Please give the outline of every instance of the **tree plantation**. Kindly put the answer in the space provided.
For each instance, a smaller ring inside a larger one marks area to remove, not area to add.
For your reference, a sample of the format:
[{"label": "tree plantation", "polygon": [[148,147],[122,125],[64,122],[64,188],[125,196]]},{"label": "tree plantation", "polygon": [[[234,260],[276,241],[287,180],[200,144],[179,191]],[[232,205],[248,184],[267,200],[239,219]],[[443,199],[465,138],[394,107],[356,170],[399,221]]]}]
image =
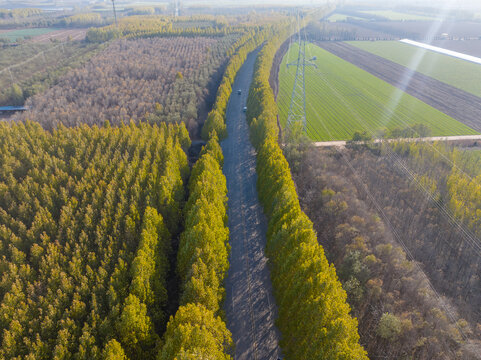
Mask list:
[{"label": "tree plantation", "polygon": [[[313,222],[329,258],[335,264],[354,313],[358,317],[361,339],[372,358],[391,356],[401,358],[411,354],[417,359],[439,359],[472,358],[474,353],[473,345],[479,337],[479,317],[475,312],[479,307],[477,275],[480,262],[459,231],[453,230],[441,211],[411,182],[404,178],[401,172],[393,166],[386,154],[381,154],[364,149],[357,149],[347,152],[345,160],[336,150],[321,151],[301,145],[290,145],[286,150],[299,191],[302,206]],[[399,143],[399,151],[403,152],[407,150],[417,158],[416,162],[423,161],[418,152],[427,153],[425,159],[446,161],[428,145],[410,145],[406,147]],[[420,181],[441,197],[448,196],[439,192],[440,185],[424,175]],[[431,285],[450,295],[452,299],[440,298]],[[388,197],[381,195],[386,191],[392,192],[398,188],[396,195]],[[460,252],[456,255],[452,255],[453,245]],[[436,171],[436,178],[441,180],[440,173]],[[435,151],[446,151],[440,146]],[[429,167],[434,170],[435,161]],[[429,275],[430,282],[423,270]],[[425,266],[419,266],[418,260]]]},{"label": "tree plantation", "polygon": [[[97,51],[102,48],[102,45],[96,44],[89,44],[72,41],[61,44],[55,43],[23,44],[15,47],[8,48],[0,50],[0,105],[23,105],[26,99],[36,94],[40,94],[54,84],[72,68],[76,67],[88,60]],[[24,60],[19,63],[19,59]]]},{"label": "tree plantation", "polygon": [[165,307],[168,301],[166,283],[172,256],[171,240],[179,231],[185,184],[189,171],[185,151],[191,143],[184,125],[137,126],[133,125],[116,128],[83,126],[70,129],[63,127],[48,133],[35,123],[28,122],[20,125],[1,125],[0,215],[1,223],[1,297],[0,314],[2,333],[1,357],[26,356],[37,359],[68,358],[94,359],[121,347],[129,358],[154,358],[160,344],[159,339],[166,324]]},{"label": "tree plantation", "polygon": [[[281,99],[286,119],[303,119],[292,113],[291,94],[306,57],[293,42],[299,38],[315,40],[321,47],[342,46],[327,42],[350,36],[347,14],[363,14],[361,10],[346,12],[346,31],[323,22],[340,8],[333,4],[297,9],[264,4],[252,8],[165,4],[155,6],[63,0],[61,9],[0,9],[0,33],[28,31],[43,33],[10,43],[0,43],[0,106],[0,156],[0,359],[171,360],[365,360],[369,359],[438,360],[479,360],[481,355],[481,152],[477,146],[465,148],[418,141],[433,130],[411,112],[404,109],[385,91],[375,110],[383,116],[410,120],[394,128],[386,126],[382,139],[371,141],[369,124],[341,146],[311,144],[300,122],[281,127],[276,99],[284,54],[298,64]],[[351,77],[342,78],[345,92],[327,102],[313,92],[307,99],[320,110],[314,120],[320,126],[329,119],[331,107],[343,112],[361,111]],[[341,60],[325,51],[331,64],[319,55],[309,57],[322,81]],[[445,118],[422,113],[426,121],[443,127]],[[350,120],[334,116],[340,127],[348,129]],[[376,89],[359,81],[360,90],[371,93]],[[332,81],[328,91],[339,93],[339,84]],[[361,70],[354,64],[349,64],[353,74]]]},{"label": "tree plantation", "polygon": [[186,38],[182,37],[127,40],[117,40],[86,64],[62,77],[58,84],[47,91],[28,100],[27,104],[32,109],[16,119],[33,119],[49,130],[61,123],[67,126],[73,126],[84,123],[91,125],[102,125],[106,119],[113,125],[120,125],[122,121],[127,123],[132,119],[136,121],[144,120],[151,123],[184,121],[191,134],[195,136],[206,115],[206,110],[213,99],[226,59],[226,53],[236,38],[229,36],[222,38]]}]

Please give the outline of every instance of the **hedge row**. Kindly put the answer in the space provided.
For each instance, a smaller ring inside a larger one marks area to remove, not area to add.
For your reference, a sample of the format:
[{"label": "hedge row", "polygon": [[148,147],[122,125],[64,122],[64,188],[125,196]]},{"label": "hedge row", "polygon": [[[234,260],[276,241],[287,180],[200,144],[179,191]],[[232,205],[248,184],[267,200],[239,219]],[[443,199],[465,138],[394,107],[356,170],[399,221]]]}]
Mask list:
[{"label": "hedge row", "polygon": [[227,191],[226,180],[222,172],[223,155],[216,135],[212,134],[212,138],[204,148],[199,159],[193,167],[189,184],[190,195],[185,208],[185,229],[181,236],[177,258],[177,271],[182,283],[180,306],[175,316],[170,318],[164,338],[165,342],[160,356],[161,360],[184,359],[231,359],[230,353],[233,345],[230,333],[221,317],[221,306],[225,293],[223,282],[229,266],[228,259],[230,248],[228,243],[229,235],[227,224]]},{"label": "hedge row", "polygon": [[281,346],[287,359],[367,359],[366,352],[359,343],[357,320],[349,316],[350,308],[346,301],[346,295],[336,274],[335,268],[328,263],[323,248],[319,244],[311,222],[301,209],[288,164],[278,143],[277,110],[273,92],[269,84],[269,76],[275,54],[281,45],[290,35],[289,26],[279,26],[275,32],[275,36],[268,40],[259,54],[248,100],[248,119],[251,131],[251,139],[258,152],[257,163],[259,197],[268,219],[267,245],[266,251],[271,267],[271,274],[279,315],[277,323],[282,335]]}]

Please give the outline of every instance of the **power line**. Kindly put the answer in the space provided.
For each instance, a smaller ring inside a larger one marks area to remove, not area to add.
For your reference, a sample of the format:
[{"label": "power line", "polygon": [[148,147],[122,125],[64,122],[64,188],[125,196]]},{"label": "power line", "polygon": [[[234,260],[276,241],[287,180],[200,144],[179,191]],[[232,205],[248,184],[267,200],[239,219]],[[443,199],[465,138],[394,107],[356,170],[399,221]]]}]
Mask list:
[{"label": "power line", "polygon": [[[387,145],[386,150],[388,158],[405,174],[407,175],[408,179],[416,185],[420,192],[425,194],[428,200],[432,202],[434,205],[446,219],[464,235],[463,238],[476,254],[481,257],[481,242],[473,232],[468,229],[447,209],[445,204],[434,197],[432,193],[420,182],[419,177],[413,170],[409,169],[400,156]],[[373,137],[376,135],[374,133],[369,127],[365,126],[359,113],[347,104],[343,97],[328,80],[324,75],[319,78],[332,90],[335,95],[344,105],[349,111],[359,122],[368,133]],[[360,90],[357,95],[365,101],[372,103],[376,106],[385,110],[385,106],[372,99],[367,99]],[[344,83],[344,79],[338,79],[335,74],[331,74],[338,81]],[[323,124],[332,140],[333,138],[327,127]],[[354,90],[357,90],[351,86],[349,86]]]},{"label": "power line", "polygon": [[[408,257],[420,273],[435,296],[439,303],[443,308],[453,324],[455,325],[465,341],[467,340],[467,336],[457,323],[456,317],[448,307],[443,299],[432,284],[429,278],[420,266],[396,229],[391,223],[383,209],[372,194],[367,186],[361,186],[365,185],[361,177],[358,172],[353,166],[343,151],[336,147],[334,148],[336,149],[348,166],[357,182],[364,190],[371,202],[383,219],[385,223],[389,228],[395,239],[405,252]],[[321,124],[332,139],[332,134],[322,121]],[[319,134],[316,128],[311,127],[318,136]],[[448,350],[454,354],[453,350],[447,347]]]},{"label": "power line", "polygon": [[300,15],[298,10],[297,16],[298,38],[298,53],[297,62],[287,63],[287,68],[294,66],[296,67],[296,73],[291,98],[287,120],[287,128],[291,128],[295,124],[301,123],[304,129],[306,129],[306,103],[305,80],[305,67],[313,67],[317,68],[317,65],[312,62],[314,58],[307,60],[305,56],[306,45],[306,41],[302,38],[301,34]]},{"label": "power line", "polygon": [[[464,236],[466,241],[472,248],[475,252],[479,254],[480,248],[479,240],[458,221],[445,207],[445,206],[435,199],[430,191],[426,189],[414,172],[409,169],[406,164],[399,159],[399,155],[394,152],[388,146],[388,151],[387,156],[389,160],[398,165],[398,168],[407,175],[410,180],[415,183],[420,190],[427,195],[427,199],[436,206],[444,216],[448,218],[453,225],[457,226]],[[437,299],[439,304],[443,307],[447,315],[457,328],[464,340],[467,340],[467,336],[457,323],[456,317],[432,284],[430,280],[423,270],[416,261],[410,250],[404,242],[401,236],[390,222],[383,209],[366,186],[362,186],[365,190],[368,197],[373,205],[389,227],[394,237],[401,246],[407,255],[413,262],[420,272]],[[349,168],[360,185],[364,185],[362,178],[358,173],[344,153],[341,149],[335,148],[346,162]],[[355,117],[360,117],[345,102],[343,98],[331,85],[325,76],[320,77],[334,92],[337,98],[339,98]],[[315,127],[312,126],[306,127],[312,123],[305,118],[306,124],[305,131],[314,131],[319,137],[320,135]],[[321,120],[322,125],[332,140],[333,136],[325,124]],[[365,129],[372,134],[374,133],[360,121]],[[305,83],[304,85],[304,98],[305,96]],[[451,351],[453,349],[447,348]]]},{"label": "power line", "polygon": [[112,0],[113,10],[115,20],[115,24],[117,28],[118,27],[117,14],[115,6],[115,0]]}]

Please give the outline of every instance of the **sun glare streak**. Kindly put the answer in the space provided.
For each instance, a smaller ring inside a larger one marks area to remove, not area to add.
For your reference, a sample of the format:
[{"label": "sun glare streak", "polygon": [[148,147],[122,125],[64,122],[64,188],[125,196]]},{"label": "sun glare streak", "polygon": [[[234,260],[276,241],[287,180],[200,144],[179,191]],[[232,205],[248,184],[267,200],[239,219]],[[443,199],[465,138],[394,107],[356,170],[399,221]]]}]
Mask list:
[{"label": "sun glare streak", "polygon": [[[419,47],[415,54],[412,58],[403,75],[399,84],[400,86],[395,88],[391,95],[389,104],[386,108],[387,115],[386,113],[385,124],[389,123],[401,100],[405,93],[405,91],[409,85],[413,76],[414,72],[416,72],[424,58],[424,57],[428,50]],[[454,7],[456,0],[450,0],[445,2],[444,2],[440,12],[436,19],[432,24],[425,38],[429,45],[447,18],[450,12]]]}]

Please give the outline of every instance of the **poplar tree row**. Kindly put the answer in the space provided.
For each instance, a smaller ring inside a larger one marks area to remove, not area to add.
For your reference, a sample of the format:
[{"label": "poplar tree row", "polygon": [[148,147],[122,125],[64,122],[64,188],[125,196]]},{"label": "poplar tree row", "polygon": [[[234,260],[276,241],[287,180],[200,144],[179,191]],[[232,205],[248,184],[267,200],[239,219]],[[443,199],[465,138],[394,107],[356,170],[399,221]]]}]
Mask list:
[{"label": "poplar tree row", "polygon": [[263,43],[267,39],[274,35],[275,28],[271,25],[265,25],[258,29],[254,29],[243,36],[232,46],[230,59],[225,71],[221,82],[218,88],[217,93],[216,100],[212,109],[208,115],[202,130],[202,136],[206,141],[213,130],[223,139],[227,136],[225,120],[225,114],[228,102],[232,92],[232,86],[235,80],[237,73],[245,61],[249,53],[253,51]]},{"label": "poplar tree row", "polygon": [[88,42],[103,42],[118,38],[142,38],[180,36],[223,36],[234,33],[242,33],[244,29],[240,28],[227,26],[221,21],[210,19],[212,21],[211,26],[204,27],[198,20],[205,20],[202,18],[190,20],[191,26],[177,26],[169,17],[156,15],[148,16],[131,16],[120,19],[117,26],[111,25],[99,28],[90,28],[87,33],[86,38]]},{"label": "poplar tree row", "polygon": [[35,8],[20,8],[18,9],[11,9],[13,10],[5,9],[0,9],[0,19],[13,18],[13,19],[20,18],[26,18],[28,17],[41,15],[43,11],[41,9]]},{"label": "poplar tree row", "polygon": [[126,355],[133,359],[152,359],[160,347],[159,337],[166,325],[165,305],[167,300],[166,277],[169,265],[171,237],[178,233],[184,194],[184,186],[189,170],[185,152],[191,143],[184,125],[134,125],[111,128],[107,122],[103,128],[83,126],[68,129],[62,126],[51,132],[44,131],[37,123],[0,123],[0,310],[0,358],[57,359],[123,359]]},{"label": "poplar tree row", "polygon": [[257,163],[259,197],[268,219],[267,245],[266,252],[271,264],[271,274],[279,315],[277,322],[282,335],[281,344],[284,353],[288,359],[367,359],[366,353],[359,343],[357,320],[349,316],[350,308],[346,301],[346,294],[337,277],[334,267],[328,263],[323,249],[319,244],[311,222],[301,209],[288,164],[277,142],[278,133],[277,124],[277,108],[272,90],[269,84],[269,76],[276,51],[290,34],[287,26],[280,25],[275,31],[276,35],[267,41],[258,57],[248,100],[248,118],[251,129],[251,139],[258,152]]},{"label": "poplar tree row", "polygon": [[103,25],[104,21],[99,13],[85,13],[77,14],[63,18],[58,23],[59,26],[74,27],[81,27],[96,26]]},{"label": "poplar tree row", "polygon": [[223,283],[228,269],[229,239],[229,231],[227,225],[227,193],[226,180],[222,172],[223,155],[215,134],[203,149],[200,158],[193,167],[189,184],[189,198],[184,210],[185,218],[185,229],[181,236],[177,259],[177,272],[181,281],[181,289],[180,306],[175,315],[170,318],[164,338],[164,345],[159,360],[185,359],[213,359],[218,360],[231,359],[230,353],[233,345],[230,332],[221,316],[222,312],[221,307],[225,294]]}]

